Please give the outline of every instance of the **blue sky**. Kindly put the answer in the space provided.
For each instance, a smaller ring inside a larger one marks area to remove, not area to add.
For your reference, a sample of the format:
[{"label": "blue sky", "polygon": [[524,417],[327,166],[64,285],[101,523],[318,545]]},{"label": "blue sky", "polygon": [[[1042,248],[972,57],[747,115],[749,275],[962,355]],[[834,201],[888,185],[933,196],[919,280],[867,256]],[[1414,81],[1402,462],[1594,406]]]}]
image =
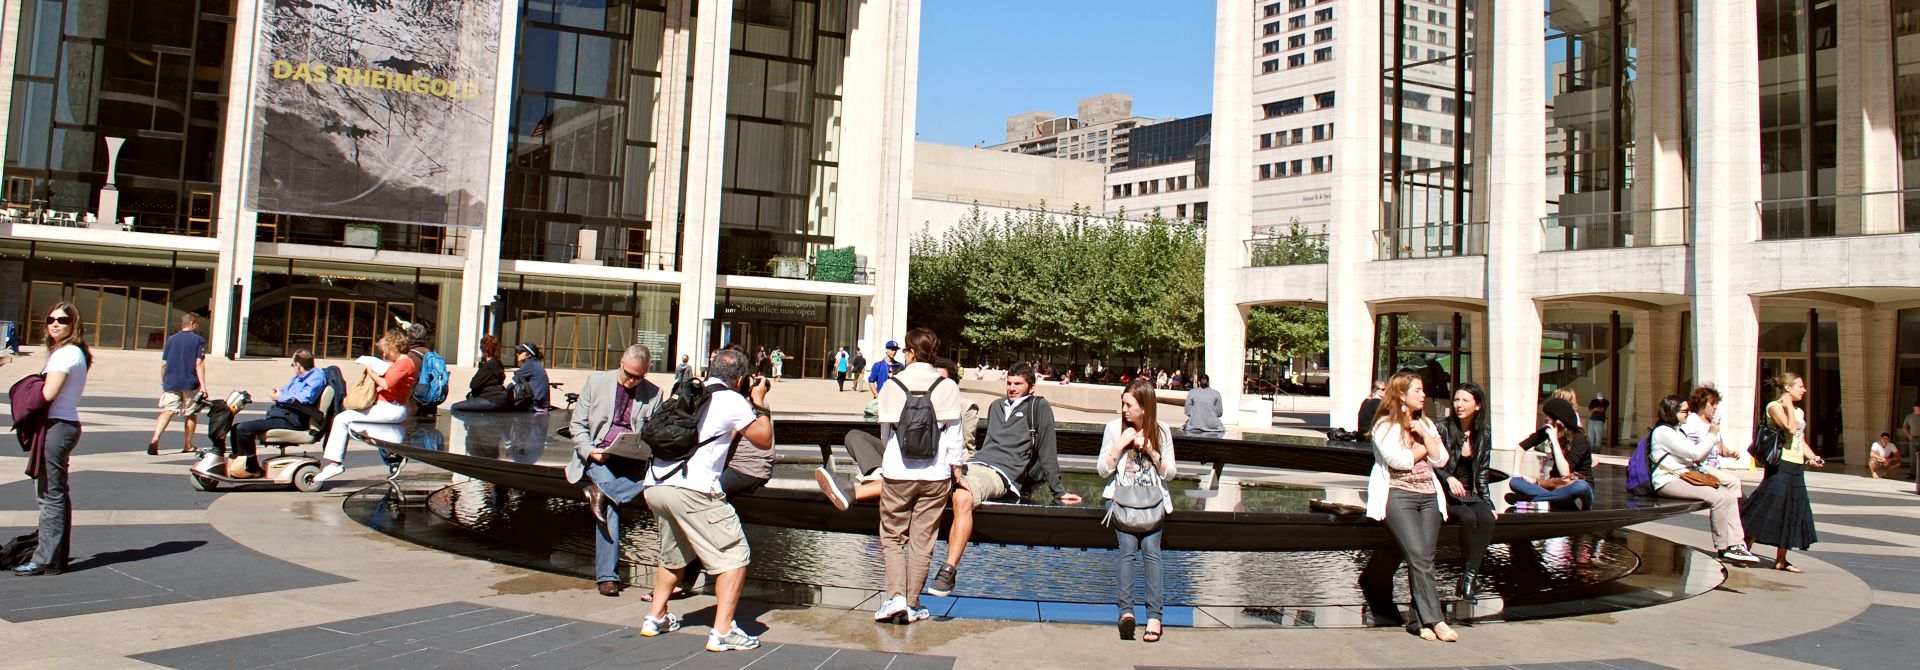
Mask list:
[{"label": "blue sky", "polygon": [[1206,0],[923,0],[917,122],[919,140],[957,145],[994,144],[1004,141],[1006,116],[1039,109],[1064,116],[1074,114],[1078,100],[1113,91],[1133,95],[1135,115],[1159,118],[1191,116],[1210,112],[1215,2]]}]

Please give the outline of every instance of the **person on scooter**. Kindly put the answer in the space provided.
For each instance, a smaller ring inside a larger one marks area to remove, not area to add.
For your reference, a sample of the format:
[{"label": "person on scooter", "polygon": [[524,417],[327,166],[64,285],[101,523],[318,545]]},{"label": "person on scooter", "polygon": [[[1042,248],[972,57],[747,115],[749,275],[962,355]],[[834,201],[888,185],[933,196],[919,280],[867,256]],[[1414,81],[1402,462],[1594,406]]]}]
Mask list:
[{"label": "person on scooter", "polygon": [[326,382],[326,372],[315,368],[314,357],[308,349],[296,349],[292,357],[293,377],[283,388],[270,391],[275,404],[268,409],[264,418],[236,424],[231,433],[232,446],[230,457],[224,458],[216,451],[208,451],[193,468],[204,473],[215,474],[214,468],[225,462],[225,475],[232,479],[258,478],[263,474],[249,465],[249,460],[255,455],[257,438],[269,430],[279,429],[298,430],[306,428],[310,420],[321,417],[324,410],[316,406]]}]

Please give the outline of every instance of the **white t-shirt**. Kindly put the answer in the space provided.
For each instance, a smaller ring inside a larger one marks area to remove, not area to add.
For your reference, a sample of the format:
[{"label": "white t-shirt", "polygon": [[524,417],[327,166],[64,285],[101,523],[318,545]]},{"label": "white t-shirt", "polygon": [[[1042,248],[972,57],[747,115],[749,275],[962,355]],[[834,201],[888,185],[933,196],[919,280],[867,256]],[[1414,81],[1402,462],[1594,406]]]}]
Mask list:
[{"label": "white t-shirt", "polygon": [[[659,485],[673,486],[708,493],[721,493],[719,478],[725,468],[727,454],[732,445],[732,440],[715,436],[729,435],[744,428],[756,419],[751,403],[739,393],[725,388],[725,384],[718,379],[710,378],[705,382],[709,388],[710,398],[698,434],[704,444],[687,460],[684,472],[679,471],[681,462],[655,460],[650,467],[645,483],[650,486]],[[745,444],[742,448],[757,448]]]},{"label": "white t-shirt", "polygon": [[78,405],[87,381],[88,365],[78,345],[68,345],[59,348],[50,354],[42,373],[65,373],[67,376],[59,392],[51,403],[48,416],[53,418],[78,422]]},{"label": "white t-shirt", "polygon": [[1897,453],[1897,447],[1892,444],[1886,444],[1877,441],[1871,445],[1871,450],[1873,458],[1885,459],[1890,458],[1892,454]]}]

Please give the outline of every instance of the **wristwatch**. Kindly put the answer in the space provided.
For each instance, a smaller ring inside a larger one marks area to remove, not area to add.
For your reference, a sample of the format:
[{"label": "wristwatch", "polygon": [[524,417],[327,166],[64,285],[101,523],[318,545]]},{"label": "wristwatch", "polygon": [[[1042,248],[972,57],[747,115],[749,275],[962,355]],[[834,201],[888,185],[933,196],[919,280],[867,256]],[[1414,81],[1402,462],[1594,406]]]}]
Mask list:
[{"label": "wristwatch", "polygon": [[763,417],[771,418],[771,411],[767,406],[761,405],[752,405],[752,410],[756,418]]}]

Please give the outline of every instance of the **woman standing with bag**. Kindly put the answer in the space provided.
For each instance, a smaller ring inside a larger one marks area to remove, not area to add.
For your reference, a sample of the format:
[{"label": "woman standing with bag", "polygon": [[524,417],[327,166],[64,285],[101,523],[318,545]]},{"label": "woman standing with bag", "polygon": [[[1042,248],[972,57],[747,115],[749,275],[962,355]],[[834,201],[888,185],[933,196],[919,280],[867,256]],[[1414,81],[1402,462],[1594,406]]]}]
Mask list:
[{"label": "woman standing with bag", "polygon": [[1804,477],[1804,467],[1824,467],[1824,460],[1806,444],[1804,411],[1796,405],[1807,394],[1804,379],[1794,372],[1783,372],[1770,380],[1769,386],[1778,392],[1778,399],[1766,405],[1764,421],[1782,436],[1777,463],[1742,507],[1741,520],[1748,534],[1748,545],[1758,542],[1777,547],[1774,569],[1794,573],[1802,573],[1801,569],[1786,561],[1788,549],[1805,550],[1818,539]]},{"label": "woman standing with bag", "polygon": [[1436,474],[1448,465],[1448,454],[1432,421],[1422,416],[1427,400],[1420,376],[1412,372],[1399,372],[1389,379],[1371,434],[1376,461],[1369,478],[1366,513],[1372,519],[1384,521],[1405,556],[1415,618],[1407,627],[1425,640],[1457,641],[1459,635],[1446,624],[1439,601],[1433,563],[1439,528],[1448,513]]},{"label": "woman standing with bag", "polygon": [[1177,468],[1170,429],[1157,421],[1157,404],[1152,381],[1144,377],[1130,382],[1121,398],[1121,417],[1106,424],[1097,467],[1098,475],[1111,479],[1107,492],[1109,503],[1109,524],[1114,526],[1118,540],[1116,594],[1120,612],[1119,627],[1121,639],[1132,639],[1136,621],[1134,608],[1136,558],[1145,565],[1147,622],[1143,640],[1156,643],[1163,635],[1164,578],[1161,547],[1162,529],[1156,518],[1149,529],[1146,523],[1115,523],[1115,515],[1139,516],[1117,508],[1120,504],[1130,504],[1127,493],[1157,487],[1160,501],[1157,507],[1161,519],[1169,509],[1164,481],[1174,476]]},{"label": "woman standing with bag", "polygon": [[29,473],[35,480],[38,515],[38,544],[29,561],[13,568],[13,574],[20,576],[59,574],[66,569],[70,554],[72,515],[69,480],[70,458],[82,433],[77,412],[93,359],[83,338],[84,324],[76,307],[69,302],[60,302],[49,311],[46,326],[47,362],[43,370],[42,398],[49,404],[43,444],[30,457],[38,457],[39,461],[29,464]]},{"label": "woman standing with bag", "polygon": [[1491,457],[1491,436],[1490,423],[1486,415],[1487,396],[1483,388],[1473,382],[1464,382],[1454,393],[1452,419],[1443,422],[1438,428],[1448,456],[1449,467],[1436,473],[1444,480],[1448,501],[1448,515],[1460,518],[1459,549],[1464,563],[1456,593],[1463,599],[1472,599],[1480,588],[1476,577],[1493,532],[1496,518],[1486,479]]},{"label": "woman standing with bag", "polygon": [[324,482],[344,472],[342,462],[351,430],[358,424],[402,424],[411,419],[412,391],[418,379],[420,361],[408,353],[410,339],[399,329],[389,329],[376,344],[383,359],[389,363],[385,371],[372,378],[377,390],[374,404],[364,411],[344,409],[335,418],[326,437],[323,455],[325,465],[315,477],[315,482]]}]

